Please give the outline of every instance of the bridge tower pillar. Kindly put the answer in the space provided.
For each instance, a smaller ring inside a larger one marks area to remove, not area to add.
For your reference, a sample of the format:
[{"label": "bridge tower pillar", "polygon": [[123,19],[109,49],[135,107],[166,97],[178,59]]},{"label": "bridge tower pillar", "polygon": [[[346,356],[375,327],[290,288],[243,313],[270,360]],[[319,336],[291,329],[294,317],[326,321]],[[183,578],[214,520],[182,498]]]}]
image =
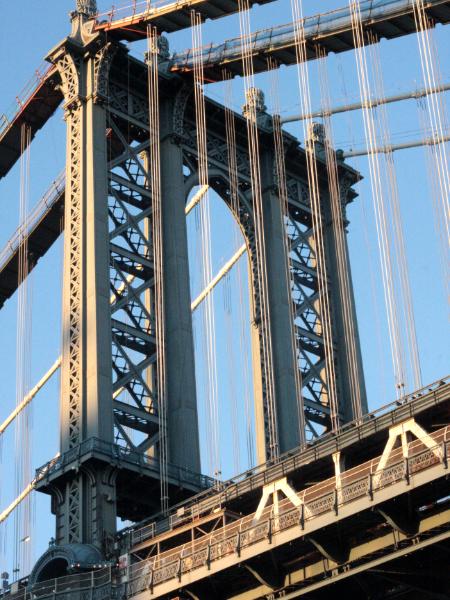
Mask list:
[{"label": "bridge tower pillar", "polygon": [[[60,447],[63,460],[71,453],[82,455],[96,442],[110,446],[113,441],[113,419],[111,369],[111,325],[110,316],[107,153],[106,142],[105,80],[113,50],[98,35],[90,33],[86,26],[89,16],[84,11],[72,13],[72,33],[48,57],[56,66],[61,77],[67,135],[64,260],[63,279]],[[106,460],[87,463],[53,482],[53,509],[56,514],[56,544],[92,543],[101,548],[115,532],[115,489],[113,472]]]},{"label": "bridge tower pillar", "polygon": [[183,152],[180,142],[174,131],[174,98],[163,97],[160,104],[161,201],[162,223],[164,276],[163,280],[165,304],[164,308],[165,320],[167,401],[168,417],[168,441],[169,459],[173,464],[185,466],[195,472],[200,473],[200,460],[193,337],[189,273],[187,231],[185,208],[185,192],[183,168]]},{"label": "bridge tower pillar", "polygon": [[[349,172],[349,167],[345,164],[346,170],[341,173],[338,166],[339,185],[340,199],[339,197],[341,215],[337,224],[332,208],[332,201],[329,178],[326,172],[326,157],[325,144],[327,144],[325,129],[322,124],[314,122],[310,125],[306,142],[315,152],[318,163],[324,173],[320,178],[321,184],[320,199],[323,223],[323,234],[328,285],[331,310],[331,328],[336,378],[335,382],[340,424],[355,420],[359,415],[354,413],[352,406],[352,397],[360,403],[362,414],[367,413],[368,409],[358,327],[348,248],[348,244],[346,228],[348,224],[347,213],[347,206],[353,199],[351,188],[355,181],[354,175]],[[342,278],[339,270],[337,250],[339,246],[342,254],[345,271]],[[338,238],[342,227],[342,248]],[[353,359],[349,351],[350,344],[354,350]]]},{"label": "bridge tower pillar", "polygon": [[[295,350],[290,291],[290,283],[287,269],[288,259],[286,251],[284,214],[276,183],[274,148],[265,146],[261,148],[261,184],[265,250],[267,279],[272,357],[278,448],[280,454],[298,446],[300,442],[299,417],[299,400],[297,396]],[[255,369],[254,374],[255,381],[257,450],[259,463],[267,460],[267,425],[264,421],[260,369]],[[253,352],[256,356],[261,352],[259,336],[253,335]],[[260,363],[260,359],[254,362]]]},{"label": "bridge tower pillar", "polygon": [[[159,456],[161,404],[155,384],[157,369],[166,369],[169,463],[165,471],[164,494],[176,492],[179,498],[192,494],[208,484],[200,475],[200,462],[190,298],[182,150],[173,132],[173,97],[161,99],[161,170],[165,347],[159,350],[156,343],[155,322],[153,223],[148,146],[150,142],[144,116],[139,134],[140,152],[134,149],[128,119],[133,120],[133,111],[149,99],[122,93],[119,81],[110,74],[112,60],[126,61],[126,51],[94,31],[93,2],[80,2],[80,8],[72,16],[72,34],[51,52],[48,59],[56,65],[60,77],[67,128],[64,264],[63,278],[60,457],[44,467],[45,477],[40,478],[38,489],[52,495],[52,509],[56,516],[56,547],[44,555],[32,574],[37,581],[64,549],[92,546],[104,557],[112,556],[117,517],[138,521],[159,509],[163,493]],[[119,119],[110,108],[110,104],[126,99]]]},{"label": "bridge tower pillar", "polygon": [[[252,311],[253,315],[252,348],[258,461],[263,462],[273,455],[270,445],[269,416],[267,383],[264,368],[264,345],[271,348],[271,363],[278,453],[283,453],[299,445],[303,438],[300,431],[299,411],[301,406],[297,376],[302,384],[305,425],[316,436],[331,428],[330,409],[330,385],[336,385],[339,421],[345,423],[357,417],[352,411],[352,392],[349,361],[345,335],[344,319],[351,320],[356,366],[356,386],[363,414],[367,409],[352,285],[350,271],[345,272],[347,288],[343,288],[336,257],[336,227],[346,226],[345,208],[350,199],[351,187],[359,177],[355,172],[349,173],[347,168],[339,170],[341,194],[342,221],[337,224],[333,223],[322,128],[316,124],[310,130],[319,136],[314,146],[317,157],[329,300],[331,307],[331,328],[335,382],[329,382],[326,366],[326,345],[324,341],[319,293],[315,239],[311,216],[310,194],[305,160],[293,165],[285,153],[284,159],[289,163],[286,174],[288,202],[293,189],[300,189],[285,215],[277,175],[272,118],[265,112],[264,97],[260,90],[252,88],[249,92],[244,110],[245,118],[257,118],[260,138],[260,162],[262,202],[263,239],[269,308],[268,312],[269,326],[264,326],[259,317],[259,292],[253,294]],[[289,274],[287,252],[291,253],[296,248]],[[345,313],[344,302],[348,291],[350,314]],[[347,242],[344,231],[344,252],[348,257]],[[296,141],[285,133],[288,145]],[[288,237],[289,249],[285,243],[289,226],[291,231]],[[263,337],[270,335],[270,345]],[[261,285],[254,280],[253,287]]]}]

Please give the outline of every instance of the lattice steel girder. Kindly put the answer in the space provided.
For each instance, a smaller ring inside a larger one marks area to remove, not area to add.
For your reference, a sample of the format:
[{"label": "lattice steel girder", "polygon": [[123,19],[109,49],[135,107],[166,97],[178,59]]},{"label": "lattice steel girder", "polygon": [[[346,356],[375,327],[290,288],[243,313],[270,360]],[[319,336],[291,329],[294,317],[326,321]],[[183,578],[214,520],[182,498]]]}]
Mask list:
[{"label": "lattice steel girder", "polygon": [[[111,161],[110,219],[115,225],[110,234],[116,285],[112,285],[112,293],[118,297],[117,306],[121,312],[125,311],[127,320],[135,321],[135,327],[149,327],[147,342],[154,340],[155,324],[153,257],[152,243],[145,243],[145,234],[151,238],[152,226],[151,193],[148,177],[148,142],[141,141],[148,138],[148,101],[135,92],[124,94],[121,84],[113,80],[110,86],[111,95],[109,109],[112,143],[122,158]],[[164,257],[166,334],[166,353],[165,366],[168,385],[168,436],[170,461],[196,470],[200,469],[199,458],[193,358],[192,330],[187,259],[187,243],[184,204],[183,170],[180,162],[181,150],[170,130],[173,121],[171,100],[163,98],[161,108],[161,135],[162,173],[161,182],[163,198]],[[130,381],[136,394],[136,387],[140,389],[139,405],[152,405],[155,414],[159,414],[156,393],[156,369],[160,367],[157,357],[152,359],[151,352],[141,352],[133,356],[126,353],[124,345],[138,352],[140,343],[130,328],[130,324],[126,323],[117,329],[129,332],[126,341],[115,333],[116,351],[112,361],[118,377],[113,387],[119,388],[122,381],[128,381],[123,387],[129,391]],[[140,439],[140,446],[157,449],[158,437],[154,436],[145,441]],[[123,430],[118,429],[122,442],[129,446]],[[134,369],[136,376],[129,380],[129,369]],[[140,362],[146,355],[150,363]],[[127,272],[127,276],[120,276],[120,270]],[[142,128],[135,127],[141,121]],[[116,193],[120,184],[120,196]],[[116,365],[115,355],[120,364]]]}]

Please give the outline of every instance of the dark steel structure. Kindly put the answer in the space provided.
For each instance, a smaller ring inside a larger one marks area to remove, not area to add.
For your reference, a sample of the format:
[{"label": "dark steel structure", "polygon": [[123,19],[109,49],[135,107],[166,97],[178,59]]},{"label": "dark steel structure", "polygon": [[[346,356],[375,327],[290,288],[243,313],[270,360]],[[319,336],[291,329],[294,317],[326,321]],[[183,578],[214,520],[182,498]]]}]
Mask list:
[{"label": "dark steel structure", "polygon": [[[67,166],[33,214],[26,235],[34,266],[64,230],[64,255],[61,376],[61,453],[37,472],[34,488],[51,496],[56,522],[55,544],[38,561],[25,587],[9,598],[57,598],[69,600],[92,598],[234,599],[328,597],[329,593],[350,593],[359,598],[447,598],[450,587],[446,571],[436,580],[431,571],[432,556],[442,566],[449,549],[448,475],[450,384],[445,379],[385,410],[356,420],[352,411],[349,367],[345,358],[342,294],[336,263],[327,171],[320,138],[315,143],[326,259],[340,430],[332,432],[329,386],[306,152],[295,138],[283,132],[288,210],[284,216],[275,165],[274,122],[261,106],[256,113],[261,157],[265,265],[258,264],[247,117],[235,113],[238,174],[238,207],[231,204],[225,107],[206,98],[208,184],[229,206],[244,235],[250,272],[254,391],[259,467],[228,483],[217,482],[201,474],[185,210],[188,195],[199,182],[199,157],[193,96],[192,53],[170,55],[163,47],[158,58],[162,211],[165,335],[164,357],[159,355],[156,337],[154,211],[150,174],[150,132],[147,64],[130,56],[122,42],[146,38],[148,24],[169,33],[190,26],[190,10],[196,10],[204,18],[219,18],[240,9],[235,0],[194,0],[123,14],[98,15],[94,0],[78,0],[70,34],[47,55],[50,66],[0,131],[0,177],[5,176],[20,156],[21,125],[26,122],[34,137],[62,102],[67,126]],[[354,47],[348,8],[306,20],[307,59],[315,59],[317,47],[338,53]],[[362,2],[363,29],[389,39],[415,31],[412,1]],[[255,34],[252,47],[255,72],[266,70],[269,55],[278,65],[296,62],[293,26],[289,25]],[[167,382],[168,489],[172,510],[159,519],[161,408],[157,392],[158,371],[163,363]],[[205,74],[211,81],[222,79],[223,68],[233,76],[242,74],[240,41],[232,40],[203,50]],[[17,236],[0,256],[0,307],[18,288],[19,254],[23,236]],[[342,217],[346,224],[346,205],[354,200],[359,174],[341,160],[338,164]],[[271,369],[280,457],[269,463],[267,369]],[[293,415],[297,412],[296,372],[300,369],[307,444],[300,446],[302,434]],[[450,2],[429,0],[424,5],[434,23],[450,21]],[[354,305],[352,298],[358,380],[364,414],[367,410]],[[267,273],[269,317],[261,310],[260,268]],[[133,527],[117,533],[117,516],[135,523]],[[265,362],[269,335],[272,351],[270,367]],[[298,340],[299,356],[292,351],[292,338]]]}]

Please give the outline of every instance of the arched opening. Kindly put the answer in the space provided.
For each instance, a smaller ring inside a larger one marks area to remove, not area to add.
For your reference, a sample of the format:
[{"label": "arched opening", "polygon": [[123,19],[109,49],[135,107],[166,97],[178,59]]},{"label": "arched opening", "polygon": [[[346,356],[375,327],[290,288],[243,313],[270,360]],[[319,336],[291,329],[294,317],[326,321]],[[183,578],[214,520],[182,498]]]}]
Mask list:
[{"label": "arched opening", "polygon": [[187,223],[190,279],[196,372],[196,378],[202,471],[220,479],[227,479],[255,465],[255,445],[250,293],[248,255],[244,235],[229,205],[228,184],[224,179],[212,182],[207,192],[200,187],[193,178],[187,197]]},{"label": "arched opening", "polygon": [[53,559],[46,564],[44,566],[37,575],[36,582],[34,583],[38,583],[65,576],[68,574],[68,563],[66,559],[61,557],[58,557]]}]

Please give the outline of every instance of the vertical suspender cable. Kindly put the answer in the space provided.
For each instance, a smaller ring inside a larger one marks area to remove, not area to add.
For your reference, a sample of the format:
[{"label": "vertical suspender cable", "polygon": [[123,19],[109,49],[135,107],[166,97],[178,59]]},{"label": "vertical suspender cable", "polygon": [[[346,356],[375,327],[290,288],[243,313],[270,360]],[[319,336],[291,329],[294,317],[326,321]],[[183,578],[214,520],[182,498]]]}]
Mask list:
[{"label": "vertical suspender cable", "polygon": [[[328,400],[330,411],[330,418],[331,430],[336,431],[339,427],[339,411],[337,395],[334,351],[331,316],[331,308],[326,261],[326,254],[324,238],[324,227],[319,185],[314,135],[307,144],[306,153],[309,191],[317,268],[318,294],[322,332],[324,342]],[[309,78],[303,15],[301,0],[291,0],[291,5],[293,16],[294,33],[302,113],[311,114],[311,104]],[[311,119],[306,119],[303,123],[305,139],[309,137],[313,124]]]},{"label": "vertical suspender cable", "polygon": [[405,373],[403,348],[401,342],[398,311],[394,283],[394,275],[388,226],[388,220],[384,195],[379,157],[375,150],[377,146],[377,131],[370,94],[369,73],[366,59],[364,33],[361,20],[359,1],[350,0],[350,7],[359,85],[361,98],[364,104],[363,113],[364,127],[369,151],[368,155],[376,221],[382,275],[388,323],[397,397],[401,397],[404,393],[406,377]]},{"label": "vertical suspender cable", "polygon": [[[447,297],[448,304],[450,304],[450,246],[447,235],[442,212],[442,187],[440,181],[438,170],[436,149],[434,145],[427,145],[425,150],[428,184],[430,188],[430,192],[434,216],[434,227],[438,241],[439,251],[439,259],[444,282],[444,286]],[[427,102],[425,98],[419,98],[417,101],[417,106],[421,128],[428,133],[429,130],[429,120]]]},{"label": "vertical suspender cable", "polygon": [[[31,362],[31,331],[32,327],[31,312],[31,289],[29,275],[29,255],[27,229],[27,223],[30,175],[30,158],[31,128],[24,123],[21,129],[20,193],[20,226],[21,238],[19,243],[18,278],[19,289],[18,298],[18,308],[16,356],[16,406],[20,403],[30,387]],[[16,469],[15,474],[15,492],[18,496],[22,490],[32,478],[31,459],[32,431],[32,407],[28,406],[16,419],[15,436]],[[23,573],[27,573],[31,568],[31,557],[33,541],[30,536],[33,514],[33,496],[28,496],[14,516],[14,569],[16,577]],[[23,539],[29,539],[28,543],[24,543]]]},{"label": "vertical suspender cable", "polygon": [[226,345],[229,379],[229,389],[231,409],[232,454],[233,456],[233,474],[241,473],[240,450],[241,445],[240,441],[238,411],[238,404],[236,384],[236,364],[234,347],[233,324],[233,308],[231,282],[230,272],[223,279],[222,291],[223,295],[223,307],[225,315],[226,341]]},{"label": "vertical suspender cable", "polygon": [[[445,284],[449,303],[450,301],[450,174],[448,163],[447,146],[439,142],[448,128],[448,117],[441,92],[426,94],[426,105],[431,137],[437,140],[430,151],[434,164],[435,175],[434,188],[438,193],[433,195],[433,202],[435,217],[435,226],[441,243],[442,261],[444,268]],[[433,43],[431,24],[427,17],[423,0],[414,0],[414,15],[417,30],[422,73],[425,89],[439,89],[441,80],[440,72],[436,49]]]},{"label": "vertical suspender cable", "polygon": [[157,366],[157,389],[159,416],[159,450],[161,497],[161,509],[163,514],[167,514],[169,501],[168,488],[168,453],[166,364],[164,289],[164,271],[163,250],[164,240],[163,236],[160,157],[160,127],[159,104],[158,37],[157,28],[149,25],[147,34],[148,46],[148,53],[147,58],[148,66],[149,106],[150,158],[150,177],[153,217],[153,243],[155,286],[155,315],[158,365]]},{"label": "vertical suspender cable", "polygon": [[[259,133],[258,131],[256,105],[254,102],[249,102],[247,118],[247,128],[251,182],[254,217],[256,256],[257,275],[259,289],[261,340],[263,367],[263,396],[268,443],[267,453],[270,460],[279,457],[279,448],[273,365],[270,311],[267,268],[264,219],[262,204],[262,198],[260,164]],[[253,85],[254,81],[254,74],[251,43],[251,32],[249,12],[250,8],[248,0],[239,0],[239,16],[241,36],[241,52],[243,65],[245,90],[247,99],[250,99],[255,90]]]},{"label": "vertical suspender cable", "polygon": [[[247,464],[248,468],[255,465],[252,417],[251,395],[249,382],[248,355],[248,333],[244,317],[244,279],[240,260],[236,265],[235,269],[237,276],[237,281],[239,297],[238,315],[239,321],[239,344],[240,354],[243,358],[242,363],[242,376],[244,399],[245,425],[245,435],[247,455]],[[226,83],[224,109],[225,117],[228,163],[228,170],[230,190],[231,209],[238,223],[240,218],[239,182],[237,160],[236,135],[236,126],[234,114],[232,108],[232,78],[230,73],[224,70],[223,78]],[[236,250],[240,243],[238,228],[235,226],[235,244]]]},{"label": "vertical suspender cable", "polygon": [[[200,212],[203,266],[203,288],[205,288],[213,278],[211,248],[210,206],[206,121],[204,91],[204,80],[202,46],[201,16],[192,9],[191,14],[192,42],[193,46],[195,109],[198,156],[198,168],[199,184],[206,190],[200,205]],[[210,442],[211,446],[209,456],[211,470],[216,477],[221,476],[221,467],[219,441],[219,415],[216,352],[214,302],[214,292],[207,295],[204,305],[205,325],[208,361],[208,382],[207,403],[209,415]]]},{"label": "vertical suspender cable", "polygon": [[320,89],[324,111],[325,141],[325,150],[332,218],[332,224],[334,236],[334,246],[338,270],[339,290],[344,328],[345,348],[347,365],[350,381],[350,389],[353,418],[359,420],[362,416],[361,387],[361,375],[359,371],[355,322],[351,297],[350,267],[347,249],[344,218],[345,214],[344,198],[342,198],[337,165],[336,154],[333,148],[333,133],[329,109],[331,105],[330,89],[326,64],[326,52],[318,47]]},{"label": "vertical suspender cable", "polygon": [[[392,234],[394,245],[397,270],[397,277],[400,284],[399,296],[403,306],[405,334],[408,356],[411,367],[415,389],[420,389],[422,385],[422,380],[412,297],[402,219],[401,215],[399,193],[394,158],[394,153],[389,148],[389,141],[391,137],[389,128],[386,104],[382,103],[377,107],[379,126],[382,136],[382,144],[388,149],[384,154],[385,167],[387,175],[390,202],[389,207],[393,229]],[[384,85],[378,44],[374,34],[369,32],[369,40],[374,68],[377,97],[384,98]]]}]

